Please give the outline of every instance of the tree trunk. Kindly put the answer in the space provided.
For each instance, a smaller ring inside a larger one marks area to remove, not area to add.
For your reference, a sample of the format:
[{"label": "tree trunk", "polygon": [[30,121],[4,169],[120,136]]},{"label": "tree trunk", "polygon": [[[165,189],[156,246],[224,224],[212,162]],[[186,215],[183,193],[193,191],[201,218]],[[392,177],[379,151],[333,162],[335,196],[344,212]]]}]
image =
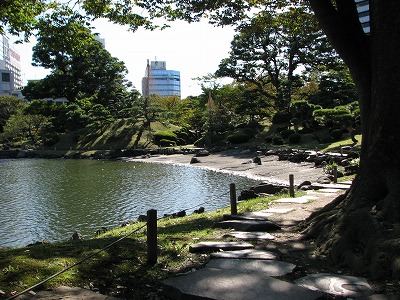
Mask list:
[{"label": "tree trunk", "polygon": [[[316,239],[321,254],[328,255],[335,264],[342,264],[357,273],[368,273],[373,278],[391,277],[400,278],[400,155],[400,24],[400,2],[396,0],[370,0],[371,42],[364,50],[359,44],[349,41],[348,49],[343,44],[346,38],[331,35],[334,45],[349,67],[359,93],[362,118],[362,144],[360,170],[350,190],[345,197],[341,197],[318,213],[311,216],[306,223],[308,236]],[[320,20],[331,7],[326,6],[330,0],[309,0]],[[358,51],[364,51],[368,54],[359,53],[366,60],[370,54],[371,59],[363,61],[353,55],[358,46]],[[338,29],[330,28],[326,20],[322,20],[323,28],[333,32]],[[339,10],[346,1],[337,1]],[[350,26],[349,31],[354,33]]]}]

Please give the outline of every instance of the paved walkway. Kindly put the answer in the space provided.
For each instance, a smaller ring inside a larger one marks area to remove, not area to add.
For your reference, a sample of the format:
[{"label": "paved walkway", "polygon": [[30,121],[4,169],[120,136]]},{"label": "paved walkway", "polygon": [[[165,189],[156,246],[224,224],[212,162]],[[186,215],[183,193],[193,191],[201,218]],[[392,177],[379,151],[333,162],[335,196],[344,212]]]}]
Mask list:
[{"label": "paved walkway", "polygon": [[[377,295],[373,296],[374,291],[365,279],[356,277],[325,273],[309,274],[294,281],[288,280],[290,274],[294,272],[298,266],[284,261],[278,253],[270,250],[279,247],[279,236],[287,233],[288,228],[305,219],[309,214],[325,205],[349,187],[350,183],[331,185],[320,185],[318,191],[310,191],[304,196],[296,198],[282,198],[274,202],[269,209],[257,212],[248,213],[226,219],[233,219],[219,223],[215,225],[222,228],[232,228],[232,232],[220,237],[221,241],[215,242],[202,242],[190,246],[190,251],[196,253],[211,253],[211,260],[204,268],[179,276],[165,280],[165,293],[172,299],[258,300],[311,299],[324,299],[336,297],[352,299],[360,298],[365,299],[376,299]],[[259,249],[261,245],[266,245],[263,249]],[[292,247],[296,248],[295,242]]]}]

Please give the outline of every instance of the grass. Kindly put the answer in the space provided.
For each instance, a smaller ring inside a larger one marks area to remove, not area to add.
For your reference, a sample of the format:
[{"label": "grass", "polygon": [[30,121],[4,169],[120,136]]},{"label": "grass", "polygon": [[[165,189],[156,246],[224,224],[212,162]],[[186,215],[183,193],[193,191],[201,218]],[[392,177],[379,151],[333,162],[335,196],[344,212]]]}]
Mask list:
[{"label": "grass", "polygon": [[[81,241],[69,241],[50,244],[42,244],[18,248],[8,248],[0,249],[0,290],[6,293],[0,299],[4,299],[12,294],[23,290],[34,285],[50,276],[109,245],[124,236],[138,230],[138,232],[126,238],[82,263],[74,267],[42,285],[39,289],[43,289],[61,285],[88,287],[106,294],[111,294],[132,299],[147,299],[149,294],[155,295],[161,293],[159,289],[161,280],[178,272],[183,272],[199,266],[208,261],[208,256],[189,253],[189,245],[199,241],[219,239],[227,230],[214,228],[213,223],[222,220],[224,214],[230,214],[229,207],[214,211],[190,215],[180,218],[165,218],[158,220],[158,263],[154,266],[147,266],[146,239],[143,222],[135,222],[127,226],[110,230],[95,238]],[[260,198],[243,201],[238,204],[238,213],[266,209],[271,201],[286,195]]]}]

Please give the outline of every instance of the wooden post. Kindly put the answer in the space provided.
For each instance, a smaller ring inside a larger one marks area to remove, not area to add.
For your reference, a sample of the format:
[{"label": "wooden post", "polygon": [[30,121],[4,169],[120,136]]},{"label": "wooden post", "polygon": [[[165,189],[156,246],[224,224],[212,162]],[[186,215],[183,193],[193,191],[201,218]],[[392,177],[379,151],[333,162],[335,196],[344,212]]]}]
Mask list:
[{"label": "wooden post", "polygon": [[294,176],[293,174],[289,174],[289,191],[290,197],[295,197],[294,186]]},{"label": "wooden post", "polygon": [[333,170],[333,174],[334,178],[333,179],[334,183],[337,183],[337,166],[334,166]]},{"label": "wooden post", "polygon": [[147,264],[150,265],[155,265],[157,262],[157,210],[152,209],[147,211]]},{"label": "wooden post", "polygon": [[236,188],[234,183],[231,183],[230,186],[230,197],[231,211],[231,215],[237,215],[237,205],[236,192]]}]

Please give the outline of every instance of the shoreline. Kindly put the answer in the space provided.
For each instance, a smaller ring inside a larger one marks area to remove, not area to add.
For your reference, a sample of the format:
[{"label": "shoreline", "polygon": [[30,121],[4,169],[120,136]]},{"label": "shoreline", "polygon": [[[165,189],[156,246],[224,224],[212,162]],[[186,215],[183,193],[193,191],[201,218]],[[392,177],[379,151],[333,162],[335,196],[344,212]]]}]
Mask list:
[{"label": "shoreline", "polygon": [[[197,157],[198,163],[191,163],[191,159],[195,156],[188,154],[154,155],[143,157],[134,157],[122,158],[126,161],[167,164],[173,164],[182,166],[199,168],[241,176],[268,183],[289,185],[289,174],[293,174],[295,185],[298,185],[306,180],[314,182],[319,178],[325,175],[322,168],[316,168],[313,163],[306,162],[300,163],[295,163],[278,159],[278,155],[258,155],[248,150],[227,150],[216,153],[210,153],[209,155]],[[253,163],[252,159],[258,156],[261,160],[261,165]]]}]

